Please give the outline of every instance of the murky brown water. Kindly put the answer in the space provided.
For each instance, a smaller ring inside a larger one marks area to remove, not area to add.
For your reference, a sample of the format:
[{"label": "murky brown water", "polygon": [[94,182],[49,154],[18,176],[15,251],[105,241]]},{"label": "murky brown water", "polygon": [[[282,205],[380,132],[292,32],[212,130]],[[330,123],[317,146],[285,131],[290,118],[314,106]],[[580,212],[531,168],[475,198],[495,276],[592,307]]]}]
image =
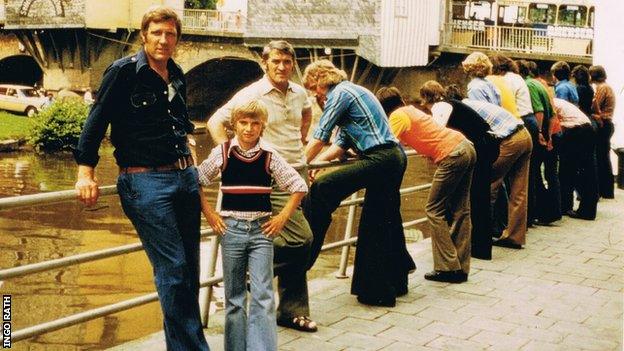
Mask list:
[{"label": "murky brown water", "polygon": [[[93,211],[76,202],[0,211],[0,268],[8,268],[136,242],[137,238],[133,228],[123,214],[116,196],[102,198]],[[139,252],[122,256],[8,280],[0,283],[0,293],[13,295],[13,331],[18,329],[148,293],[154,291],[151,268],[144,253]],[[14,344],[14,350],[97,350],[109,347],[159,331],[162,327],[161,313],[157,302]],[[41,192],[71,189],[75,180],[75,164],[70,154],[36,155],[31,152],[0,154],[0,198]],[[403,186],[412,186],[430,181],[433,168],[426,160],[412,157],[409,163]],[[112,147],[101,148],[101,160],[96,172],[101,184],[115,184],[117,168],[112,157]],[[421,217],[426,192],[403,197],[402,212],[406,221]],[[335,271],[338,265],[340,249],[322,255],[314,270],[310,274],[310,279]],[[347,208],[338,210],[328,234],[328,242],[341,239],[345,231]],[[205,158],[210,148],[206,136],[199,136],[197,151],[200,159]],[[215,200],[216,189],[209,189],[208,197]]]}]

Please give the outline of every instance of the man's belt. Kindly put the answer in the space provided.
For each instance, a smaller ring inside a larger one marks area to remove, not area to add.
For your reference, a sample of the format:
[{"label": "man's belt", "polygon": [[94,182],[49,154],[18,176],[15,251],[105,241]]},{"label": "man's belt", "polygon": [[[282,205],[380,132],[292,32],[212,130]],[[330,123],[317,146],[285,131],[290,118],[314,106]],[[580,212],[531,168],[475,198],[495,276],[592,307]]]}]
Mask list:
[{"label": "man's belt", "polygon": [[141,173],[150,172],[158,172],[176,170],[183,170],[195,164],[194,163],[192,158],[189,154],[189,156],[183,156],[173,163],[165,165],[148,167],[140,166],[120,167],[120,173],[125,174]]}]

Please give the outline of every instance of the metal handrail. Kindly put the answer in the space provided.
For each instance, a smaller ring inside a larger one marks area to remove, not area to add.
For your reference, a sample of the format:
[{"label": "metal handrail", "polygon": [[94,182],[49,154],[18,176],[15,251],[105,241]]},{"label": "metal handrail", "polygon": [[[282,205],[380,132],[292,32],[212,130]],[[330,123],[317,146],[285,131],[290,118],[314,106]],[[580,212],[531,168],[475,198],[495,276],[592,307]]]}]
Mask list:
[{"label": "metal handrail", "polygon": [[[78,324],[104,316],[138,307],[158,300],[158,296],[156,292],[85,311],[79,313],[25,328],[12,333],[12,340],[18,341]],[[7,279],[74,265],[108,258],[142,250],[142,243],[135,243],[71,256],[7,269],[0,270],[0,279]],[[75,199],[77,193],[73,190],[62,191],[0,199],[0,210],[4,209],[54,203]],[[356,193],[348,200],[342,201],[339,207],[350,206],[349,222],[347,226],[349,230],[345,232],[345,239],[340,241],[324,245],[320,251],[325,251],[344,246],[339,270],[345,274],[349,251],[349,247],[357,242],[357,237],[352,238],[351,234],[353,226],[355,206],[364,203],[364,198],[358,198]],[[223,280],[222,276],[214,276],[215,263],[218,255],[218,248],[217,237],[212,240],[209,268],[210,278],[200,283],[200,288],[208,288],[203,301],[199,301],[202,309],[202,321],[205,327],[208,322],[208,314],[211,301],[212,287]],[[306,167],[310,169],[330,168],[356,162],[356,158],[340,162],[321,162],[309,165],[295,165],[299,169]],[[416,186],[400,189],[400,194],[408,194],[429,188],[431,184]],[[102,196],[115,195],[117,191],[115,186],[104,186],[99,188]],[[412,226],[426,221],[425,217],[416,220],[402,223],[404,227]],[[203,237],[215,235],[212,229],[205,229],[200,232]],[[409,156],[417,155],[412,149],[405,154]]]},{"label": "metal handrail", "polygon": [[[65,190],[53,192],[25,195],[4,198],[0,198],[0,211],[8,209],[38,205],[44,205],[67,201],[76,199],[76,190]],[[299,164],[293,164],[293,167],[298,170],[306,168],[311,170],[337,167],[353,163],[359,160],[353,158],[342,161],[329,161],[317,162],[307,165]],[[100,197],[109,196],[117,194],[116,185],[100,186]],[[406,150],[406,156],[420,156],[413,150]]]},{"label": "metal handrail", "polygon": [[[143,247],[141,242],[84,253],[46,261],[0,270],[0,280],[19,277],[30,274],[42,272],[58,268],[62,268],[78,264],[90,262],[122,255],[125,254],[140,251]],[[408,194],[427,189],[432,185],[427,184],[401,189],[401,195]],[[358,205],[364,203],[364,197],[341,201],[339,207]],[[204,229],[200,232],[202,237],[207,237],[215,235],[212,229]]]}]

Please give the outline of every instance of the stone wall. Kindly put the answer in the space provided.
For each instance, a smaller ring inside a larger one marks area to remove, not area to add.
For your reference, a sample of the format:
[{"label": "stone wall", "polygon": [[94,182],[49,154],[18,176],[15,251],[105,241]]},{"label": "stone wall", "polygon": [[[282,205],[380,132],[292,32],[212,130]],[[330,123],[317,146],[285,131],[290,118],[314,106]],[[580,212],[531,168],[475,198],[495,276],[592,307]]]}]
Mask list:
[{"label": "stone wall", "polygon": [[381,29],[380,14],[381,0],[345,0],[341,1],[325,0],[248,0],[248,16],[246,37],[297,39],[322,39],[330,41],[334,39],[360,39],[358,51],[367,59],[376,63],[379,50],[379,38]]},{"label": "stone wall", "polygon": [[73,0],[69,1],[63,0],[5,0],[6,23],[5,28],[13,28],[18,26],[21,28],[50,28],[73,27],[80,27],[84,26],[85,0]]}]

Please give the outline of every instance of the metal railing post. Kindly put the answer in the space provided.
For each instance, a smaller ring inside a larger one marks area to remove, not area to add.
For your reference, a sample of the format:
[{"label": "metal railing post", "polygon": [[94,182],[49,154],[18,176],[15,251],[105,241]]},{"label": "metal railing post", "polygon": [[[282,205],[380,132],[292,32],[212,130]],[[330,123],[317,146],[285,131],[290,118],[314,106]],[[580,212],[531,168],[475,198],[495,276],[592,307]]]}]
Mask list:
[{"label": "metal railing post", "polygon": [[[209,285],[209,286],[201,290],[199,298],[200,304],[200,314],[203,327],[208,327],[210,308],[213,295],[213,285]],[[220,236],[217,234],[211,238],[209,249],[208,263],[207,270],[204,274],[206,274],[208,278],[214,277],[216,270],[216,266],[218,255]],[[221,207],[222,195],[221,191],[218,191],[215,208],[218,212]]]},{"label": "metal railing post", "polygon": [[[343,279],[348,278],[346,272],[348,261],[350,249],[350,244],[342,247],[341,257],[340,261],[340,265],[338,270],[336,274],[336,278]],[[349,205],[349,209],[344,238],[345,241],[351,238],[353,230],[353,225],[355,220],[356,204]],[[350,199],[353,200],[357,199],[357,192],[353,193]]]}]

